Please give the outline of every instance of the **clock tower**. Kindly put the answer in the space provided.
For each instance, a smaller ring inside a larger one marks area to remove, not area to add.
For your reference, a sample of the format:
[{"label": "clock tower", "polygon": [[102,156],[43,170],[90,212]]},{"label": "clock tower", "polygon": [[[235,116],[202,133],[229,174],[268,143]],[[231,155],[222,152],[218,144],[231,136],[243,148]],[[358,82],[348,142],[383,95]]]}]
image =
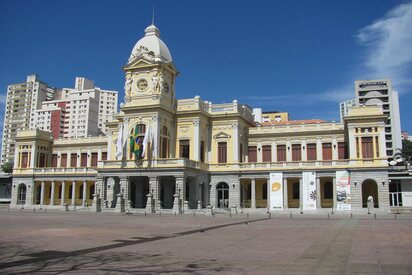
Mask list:
[{"label": "clock tower", "polygon": [[120,108],[121,112],[117,118],[121,121],[128,134],[128,139],[135,136],[137,132],[142,137],[149,133],[151,137],[150,152],[150,158],[175,158],[176,115],[177,103],[175,96],[175,82],[178,72],[173,62],[172,57],[167,46],[160,38],[160,31],[156,26],[151,25],[145,29],[145,35],[137,42],[132,51],[127,63],[123,68],[125,72],[125,99]]},{"label": "clock tower", "polygon": [[125,104],[123,107],[127,109],[133,108],[160,108],[175,113],[176,109],[175,88],[175,80],[178,73],[166,44],[160,38],[160,31],[156,26],[151,25],[145,29],[145,36],[137,42],[132,51],[127,64],[124,68],[125,74]]}]

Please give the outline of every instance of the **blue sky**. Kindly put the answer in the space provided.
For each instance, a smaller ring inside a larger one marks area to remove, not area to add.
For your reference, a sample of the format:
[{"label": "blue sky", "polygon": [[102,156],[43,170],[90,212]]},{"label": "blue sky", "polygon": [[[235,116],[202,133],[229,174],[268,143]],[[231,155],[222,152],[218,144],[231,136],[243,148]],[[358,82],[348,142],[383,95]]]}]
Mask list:
[{"label": "blue sky", "polygon": [[[400,92],[400,101],[402,129],[412,132],[411,114],[412,96],[412,2],[388,0],[349,0],[277,1],[267,0],[245,1],[211,0],[207,1],[171,0],[155,0],[155,23],[161,32],[161,37],[169,47],[175,63],[180,72],[176,88],[177,98],[190,98],[200,94],[202,99],[216,103],[231,102],[234,98],[253,107],[262,107],[264,111],[275,110],[289,112],[292,119],[312,119],[339,120],[338,102],[354,97],[353,81],[360,79],[391,78],[395,89]],[[37,73],[43,81],[58,87],[73,87],[75,76],[84,76],[93,80],[100,88],[118,90],[123,101],[124,74],[122,70],[135,43],[143,36],[145,28],[151,23],[153,0],[129,1],[87,0],[53,1],[16,0],[12,1],[0,0],[0,91],[1,123],[3,123],[5,94],[8,84],[24,82],[28,74]]]}]

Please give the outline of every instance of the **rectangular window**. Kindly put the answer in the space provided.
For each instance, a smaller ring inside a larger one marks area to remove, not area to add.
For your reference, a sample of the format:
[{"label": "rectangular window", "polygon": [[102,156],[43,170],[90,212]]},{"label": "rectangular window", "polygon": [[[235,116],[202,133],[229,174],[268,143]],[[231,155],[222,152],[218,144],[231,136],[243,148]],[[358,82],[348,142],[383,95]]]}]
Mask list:
[{"label": "rectangular window", "polygon": [[362,137],[362,156],[364,159],[367,158],[373,158],[373,144],[372,137]]},{"label": "rectangular window", "polygon": [[67,154],[61,154],[61,167],[67,167]]},{"label": "rectangular window", "polygon": [[332,160],[332,143],[323,143],[322,146],[322,154],[323,160]]},{"label": "rectangular window", "polygon": [[81,153],[81,167],[86,167],[87,165],[87,153]]},{"label": "rectangular window", "polygon": [[286,161],[286,145],[277,145],[277,159],[278,163],[280,161]]},{"label": "rectangular window", "polygon": [[97,167],[98,161],[98,153],[92,153],[91,158],[91,166],[93,167]]},{"label": "rectangular window", "polygon": [[227,142],[219,142],[218,145],[218,163],[227,163]]},{"label": "rectangular window", "polygon": [[57,154],[53,154],[52,157],[51,163],[51,167],[57,167],[57,162],[58,158]]},{"label": "rectangular window", "polygon": [[107,152],[102,152],[102,160],[107,160]]},{"label": "rectangular window", "polygon": [[269,145],[265,145],[263,146],[262,147],[262,161],[265,162],[270,162],[272,161],[271,156],[271,146]]},{"label": "rectangular window", "polygon": [[189,160],[190,154],[190,147],[189,140],[180,140],[179,143],[179,147],[180,157],[183,158],[188,158]]},{"label": "rectangular window", "polygon": [[21,164],[21,168],[27,168],[28,166],[28,152],[23,152],[22,155]]},{"label": "rectangular window", "polygon": [[248,159],[250,163],[255,162],[257,162],[257,147],[255,146],[249,146],[248,149]]},{"label": "rectangular window", "polygon": [[345,142],[338,142],[338,159],[348,159],[347,148],[347,143]]},{"label": "rectangular window", "polygon": [[301,144],[292,144],[292,161],[301,161]]},{"label": "rectangular window", "polygon": [[312,144],[307,144],[307,160],[310,161],[317,160],[317,147],[316,143],[310,143]]},{"label": "rectangular window", "polygon": [[44,153],[40,153],[39,156],[39,161],[38,168],[39,166],[41,168],[46,167],[46,155]]},{"label": "rectangular window", "polygon": [[200,161],[203,162],[205,161],[205,142],[203,141],[201,141],[200,152]]},{"label": "rectangular window", "polygon": [[239,162],[242,163],[243,163],[243,145],[244,144],[240,143],[239,150]]},{"label": "rectangular window", "polygon": [[70,167],[77,167],[77,153],[72,153],[71,156],[71,163]]}]

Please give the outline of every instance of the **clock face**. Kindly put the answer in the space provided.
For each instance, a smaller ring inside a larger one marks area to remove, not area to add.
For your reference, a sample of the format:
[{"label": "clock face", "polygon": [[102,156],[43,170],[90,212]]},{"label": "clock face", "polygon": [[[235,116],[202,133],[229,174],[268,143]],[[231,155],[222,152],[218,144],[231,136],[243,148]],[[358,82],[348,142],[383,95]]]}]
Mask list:
[{"label": "clock face", "polygon": [[168,93],[169,91],[169,87],[168,83],[165,82],[164,85],[164,89],[165,93]]},{"label": "clock face", "polygon": [[140,79],[139,81],[138,79],[137,85],[137,89],[141,91],[143,91],[148,87],[148,83],[146,79]]}]

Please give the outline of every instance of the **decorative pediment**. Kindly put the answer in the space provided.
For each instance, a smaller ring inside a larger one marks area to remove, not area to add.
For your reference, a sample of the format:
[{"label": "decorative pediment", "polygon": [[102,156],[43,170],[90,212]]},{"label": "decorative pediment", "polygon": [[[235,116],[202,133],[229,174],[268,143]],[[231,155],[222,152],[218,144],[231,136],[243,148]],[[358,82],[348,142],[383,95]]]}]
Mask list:
[{"label": "decorative pediment", "polygon": [[220,132],[213,136],[214,139],[229,139],[231,136],[230,135],[226,133],[221,131],[222,132]]}]

